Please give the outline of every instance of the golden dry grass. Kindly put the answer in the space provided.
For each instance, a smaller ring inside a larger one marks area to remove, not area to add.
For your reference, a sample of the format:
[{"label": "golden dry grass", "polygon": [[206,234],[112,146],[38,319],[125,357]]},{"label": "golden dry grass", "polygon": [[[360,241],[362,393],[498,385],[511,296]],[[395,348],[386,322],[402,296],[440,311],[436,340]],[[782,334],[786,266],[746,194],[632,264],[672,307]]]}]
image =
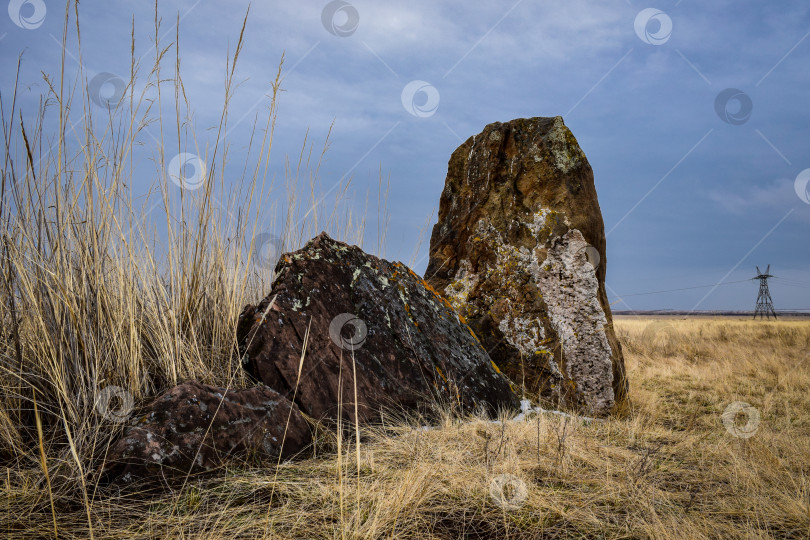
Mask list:
[{"label": "golden dry grass", "polygon": [[[364,432],[359,475],[355,463],[353,437],[346,437],[338,460],[334,434],[320,436],[318,456],[272,469],[232,468],[214,477],[189,483],[180,491],[147,497],[142,494],[96,493],[89,505],[98,537],[145,538],[643,538],[807,538],[810,533],[810,366],[810,320],[755,322],[749,320],[624,318],[615,322],[624,347],[631,387],[631,403],[623,417],[592,423],[546,414],[522,422],[490,423],[478,418],[447,418],[439,429],[424,431],[405,422]],[[31,468],[7,471],[2,527],[11,537],[46,536],[53,530],[47,491],[41,471]],[[57,526],[68,535],[86,536],[87,522],[81,499],[57,499]],[[526,488],[526,500],[498,506],[491,492],[493,479],[505,473],[517,477]],[[745,439],[747,418],[738,418],[729,431],[720,417],[732,402],[746,402],[758,410],[761,419],[752,436]]]}]

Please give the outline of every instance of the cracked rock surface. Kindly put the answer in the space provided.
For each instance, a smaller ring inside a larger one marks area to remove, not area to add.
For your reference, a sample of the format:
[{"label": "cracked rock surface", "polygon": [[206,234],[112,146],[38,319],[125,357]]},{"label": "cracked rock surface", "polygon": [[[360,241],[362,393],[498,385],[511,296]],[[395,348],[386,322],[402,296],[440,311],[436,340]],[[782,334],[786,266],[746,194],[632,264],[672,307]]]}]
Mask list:
[{"label": "cracked rock surface", "polygon": [[[272,290],[260,304],[246,306],[239,318],[237,337],[245,368],[252,376],[295,401],[302,411],[316,419],[336,420],[340,402],[343,419],[355,421],[355,382],[357,399],[357,419],[361,422],[380,420],[384,408],[408,411],[423,410],[433,400],[466,410],[482,407],[492,412],[499,407],[519,408],[518,396],[468,326],[447,301],[402,263],[386,261],[363,252],[360,248],[339,242],[322,233],[296,252],[285,254],[279,261]],[[306,337],[306,354],[299,374],[299,366]]]},{"label": "cracked rock surface", "polygon": [[261,386],[248,389],[228,390],[192,381],[175,386],[157,398],[126,427],[122,436],[110,449],[106,458],[103,473],[106,478],[124,483],[143,477],[176,477],[192,472],[205,472],[221,466],[225,457],[241,456],[275,463],[279,456],[283,459],[293,456],[311,443],[311,432],[308,424],[295,405],[272,389]]},{"label": "cracked rock surface", "polygon": [[439,219],[432,232],[426,281],[443,294],[467,321],[499,367],[531,397],[539,397],[559,406],[582,410],[595,416],[609,413],[625,398],[627,387],[622,351],[614,332],[604,284],[606,259],[604,226],[594,184],[593,171],[572,133],[559,117],[537,117],[487,125],[483,132],[468,139],[452,154],[440,202]]}]

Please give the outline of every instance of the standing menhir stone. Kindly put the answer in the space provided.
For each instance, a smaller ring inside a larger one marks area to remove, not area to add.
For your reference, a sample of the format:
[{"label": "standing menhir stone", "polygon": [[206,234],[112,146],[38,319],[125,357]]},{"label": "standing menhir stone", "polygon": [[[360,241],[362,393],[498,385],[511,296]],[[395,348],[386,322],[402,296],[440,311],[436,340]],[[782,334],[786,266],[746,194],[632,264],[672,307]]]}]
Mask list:
[{"label": "standing menhir stone", "polygon": [[627,388],[622,352],[615,335],[605,289],[605,234],[591,167],[571,132],[560,117],[539,118],[489,124],[482,133],[470,138],[452,154],[440,203],[439,219],[432,233],[426,281],[445,295],[469,323],[493,359],[514,382],[523,384],[529,396],[538,394],[553,403],[595,414],[607,414],[626,396]]}]

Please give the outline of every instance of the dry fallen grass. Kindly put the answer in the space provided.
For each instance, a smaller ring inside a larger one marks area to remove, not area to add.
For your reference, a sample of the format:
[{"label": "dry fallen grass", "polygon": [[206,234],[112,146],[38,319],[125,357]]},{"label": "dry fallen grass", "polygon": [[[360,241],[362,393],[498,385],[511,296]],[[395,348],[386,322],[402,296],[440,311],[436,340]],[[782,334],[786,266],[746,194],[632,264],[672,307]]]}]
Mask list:
[{"label": "dry fallen grass", "polygon": [[[447,419],[438,430],[424,431],[404,423],[365,432],[358,472],[352,436],[343,441],[341,459],[334,451],[336,439],[322,436],[317,457],[281,465],[280,469],[232,468],[212,478],[194,480],[178,491],[155,494],[94,492],[89,507],[96,536],[130,538],[256,538],[690,538],[807,538],[810,533],[810,366],[810,320],[755,322],[747,320],[626,318],[615,323],[624,347],[631,384],[631,403],[623,417],[597,423],[546,415],[500,425],[477,419]],[[7,470],[1,526],[11,537],[49,536],[53,529],[48,493],[39,469]],[[81,497],[65,492],[55,500],[57,526],[65,535],[83,537],[89,533]],[[745,401],[758,410],[761,420],[750,438],[732,436],[752,432],[745,416],[727,429],[720,417],[731,402]],[[505,490],[506,504],[498,505],[490,492],[495,477],[513,474],[525,487],[525,501],[516,484]]]}]

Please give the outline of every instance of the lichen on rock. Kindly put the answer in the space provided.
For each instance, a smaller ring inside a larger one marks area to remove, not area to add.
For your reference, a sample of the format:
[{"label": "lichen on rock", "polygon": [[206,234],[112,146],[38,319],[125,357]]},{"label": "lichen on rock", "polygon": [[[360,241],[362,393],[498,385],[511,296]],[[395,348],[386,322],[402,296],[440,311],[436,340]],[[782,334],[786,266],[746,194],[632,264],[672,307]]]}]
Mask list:
[{"label": "lichen on rock", "polygon": [[[426,412],[434,401],[457,406],[461,412],[483,408],[493,413],[500,408],[518,408],[519,401],[507,378],[496,369],[476,336],[450,302],[402,263],[386,261],[363,252],[360,248],[337,241],[322,233],[291,256],[283,256],[276,268],[277,277],[267,297],[258,304],[246,306],[239,318],[237,337],[246,370],[250,375],[294,400],[303,412],[319,420],[336,420],[339,413],[348,421],[377,422],[389,410]],[[336,317],[348,314],[364,327],[363,342],[348,349],[340,344],[341,336],[334,337],[331,326]],[[272,304],[278,316],[261,322],[256,319]],[[306,336],[306,354],[301,361]]]},{"label": "lichen on rock", "polygon": [[[627,393],[621,349],[613,331],[610,310],[604,288],[605,264],[605,235],[591,168],[582,150],[561,117],[521,119],[487,125],[483,132],[467,140],[451,155],[437,223],[433,230],[426,280],[445,295],[468,322],[499,367],[531,397],[539,396],[561,406],[583,409],[592,414],[607,414]],[[598,255],[598,265],[589,263],[584,248],[591,246]]]}]

